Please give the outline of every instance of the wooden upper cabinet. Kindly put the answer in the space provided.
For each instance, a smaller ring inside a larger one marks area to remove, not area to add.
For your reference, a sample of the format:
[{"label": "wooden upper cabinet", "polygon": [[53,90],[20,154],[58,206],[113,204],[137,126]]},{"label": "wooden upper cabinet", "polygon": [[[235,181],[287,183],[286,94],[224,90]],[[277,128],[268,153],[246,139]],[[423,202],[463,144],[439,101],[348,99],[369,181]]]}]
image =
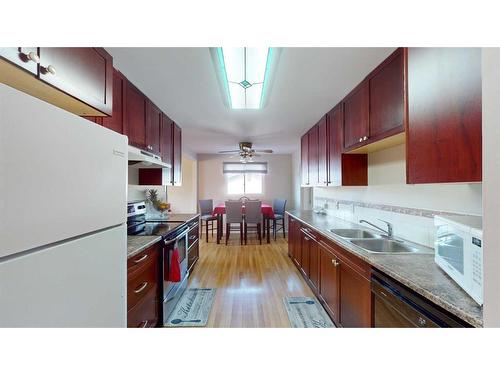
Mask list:
[{"label": "wooden upper cabinet", "polygon": [[338,262],[337,258],[324,243],[320,242],[318,247],[319,251],[320,265],[319,280],[319,294],[325,305],[333,321],[337,324],[340,322],[340,276]]},{"label": "wooden upper cabinet", "polygon": [[310,184],[309,179],[309,138],[307,133],[301,137],[301,179],[302,185],[308,185]]},{"label": "wooden upper cabinet", "polygon": [[327,115],[328,162],[328,186],[363,186],[368,184],[368,175],[367,154],[343,154],[343,109],[342,104],[337,104]]},{"label": "wooden upper cabinet", "polygon": [[172,167],[173,173],[173,186],[180,186],[182,183],[182,131],[180,127],[174,122],[173,127],[173,169]]},{"label": "wooden upper cabinet", "polygon": [[404,111],[404,58],[403,49],[399,48],[378,67],[370,74],[369,83],[369,137],[372,142],[404,131],[403,117]]},{"label": "wooden upper cabinet", "polygon": [[22,68],[34,75],[38,75],[38,66],[39,56],[38,47],[0,47],[0,57],[1,57]]},{"label": "wooden upper cabinet", "polygon": [[[126,107],[127,79],[117,70],[113,68],[113,109],[111,117],[105,117],[101,118],[101,124],[105,127],[121,134],[127,135],[127,124]],[[95,119],[97,120],[99,124],[99,120]]]},{"label": "wooden upper cabinet", "polygon": [[147,110],[146,133],[146,146],[147,150],[151,152],[160,155],[160,131],[162,119],[162,112],[155,104],[148,100],[147,103]]},{"label": "wooden upper cabinet", "polygon": [[140,148],[147,149],[146,134],[147,110],[147,99],[141,91],[137,89],[134,85],[129,82],[127,83],[126,100],[126,109],[128,129],[129,144]]},{"label": "wooden upper cabinet", "polygon": [[328,149],[327,126],[327,117],[326,115],[321,118],[318,124],[318,186],[327,186],[328,182]]},{"label": "wooden upper cabinet", "polygon": [[407,183],[477,182],[482,180],[482,92],[481,69],[481,48],[408,48],[408,118],[407,141]]},{"label": "wooden upper cabinet", "polygon": [[85,47],[79,48],[39,47],[39,54],[40,61],[39,66],[39,78],[43,81],[91,106],[101,112],[108,115],[112,115],[113,77],[113,58],[102,48],[91,48]]},{"label": "wooden upper cabinet", "polygon": [[354,89],[343,101],[344,109],[344,149],[351,149],[364,144],[368,142],[369,136],[369,83],[366,79]]},{"label": "wooden upper cabinet", "polygon": [[160,155],[163,162],[172,166],[173,166],[173,122],[166,114],[162,113],[162,118],[160,132]]},{"label": "wooden upper cabinet", "polygon": [[319,182],[319,127],[320,126],[316,125],[310,129],[308,133],[308,140],[309,144],[308,148],[309,178],[309,184],[313,186],[317,186]]}]

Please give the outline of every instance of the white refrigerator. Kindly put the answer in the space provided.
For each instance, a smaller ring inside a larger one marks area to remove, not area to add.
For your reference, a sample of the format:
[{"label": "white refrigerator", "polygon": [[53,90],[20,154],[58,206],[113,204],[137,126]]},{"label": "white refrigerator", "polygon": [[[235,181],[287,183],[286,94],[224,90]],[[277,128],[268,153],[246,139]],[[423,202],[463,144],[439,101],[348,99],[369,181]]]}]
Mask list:
[{"label": "white refrigerator", "polygon": [[0,327],[126,327],[126,251],[127,138],[89,121],[4,85],[0,83]]}]

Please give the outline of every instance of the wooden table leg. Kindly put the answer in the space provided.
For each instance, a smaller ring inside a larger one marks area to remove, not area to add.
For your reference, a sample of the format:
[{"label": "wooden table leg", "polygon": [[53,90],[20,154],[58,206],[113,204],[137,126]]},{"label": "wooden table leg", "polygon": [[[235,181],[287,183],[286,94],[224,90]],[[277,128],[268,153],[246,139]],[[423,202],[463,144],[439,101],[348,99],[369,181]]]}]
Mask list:
[{"label": "wooden table leg", "polygon": [[268,217],[266,217],[266,223],[267,221],[266,225],[267,229],[266,227],[267,233],[267,242],[269,245],[270,241],[270,218]]},{"label": "wooden table leg", "polygon": [[222,215],[218,214],[217,215],[217,224],[216,243],[219,244],[220,244],[220,240],[222,236]]}]

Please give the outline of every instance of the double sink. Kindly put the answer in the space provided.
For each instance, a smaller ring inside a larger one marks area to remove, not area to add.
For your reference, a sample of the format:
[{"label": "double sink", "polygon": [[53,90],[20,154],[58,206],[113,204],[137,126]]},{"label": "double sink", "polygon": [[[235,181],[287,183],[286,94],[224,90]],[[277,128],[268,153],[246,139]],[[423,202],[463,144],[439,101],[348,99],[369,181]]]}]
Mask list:
[{"label": "double sink", "polygon": [[407,254],[411,253],[432,254],[432,249],[410,243],[409,242],[382,235],[372,231],[361,229],[330,229],[330,232],[343,238],[348,240],[355,245],[370,253],[391,254]]}]

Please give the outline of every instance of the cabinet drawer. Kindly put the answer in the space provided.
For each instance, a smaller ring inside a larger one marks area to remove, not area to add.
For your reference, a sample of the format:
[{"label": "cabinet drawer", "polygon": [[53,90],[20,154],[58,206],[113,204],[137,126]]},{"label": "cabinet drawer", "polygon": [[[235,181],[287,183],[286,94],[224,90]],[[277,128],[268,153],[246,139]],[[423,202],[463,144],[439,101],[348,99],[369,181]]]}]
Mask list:
[{"label": "cabinet drawer", "polygon": [[157,294],[155,290],[151,290],[142,300],[142,301],[128,311],[127,318],[127,326],[130,328],[144,328],[155,327],[158,321],[159,301]]},{"label": "cabinet drawer", "polygon": [[196,242],[199,238],[199,224],[194,225],[189,231],[188,236],[188,248]]},{"label": "cabinet drawer", "polygon": [[135,272],[129,273],[127,283],[127,304],[129,309],[133,307],[137,304],[149,293],[153,291],[158,295],[158,287],[159,271],[158,256],[158,252],[153,252],[149,261],[145,265]]},{"label": "cabinet drawer", "polygon": [[128,259],[127,264],[127,272],[129,276],[133,273],[138,272],[142,269],[148,266],[151,261],[155,260],[155,255],[159,257],[161,246],[161,241]]},{"label": "cabinet drawer", "polygon": [[190,270],[197,261],[199,258],[199,240],[197,240],[190,248],[188,254],[188,270]]}]

